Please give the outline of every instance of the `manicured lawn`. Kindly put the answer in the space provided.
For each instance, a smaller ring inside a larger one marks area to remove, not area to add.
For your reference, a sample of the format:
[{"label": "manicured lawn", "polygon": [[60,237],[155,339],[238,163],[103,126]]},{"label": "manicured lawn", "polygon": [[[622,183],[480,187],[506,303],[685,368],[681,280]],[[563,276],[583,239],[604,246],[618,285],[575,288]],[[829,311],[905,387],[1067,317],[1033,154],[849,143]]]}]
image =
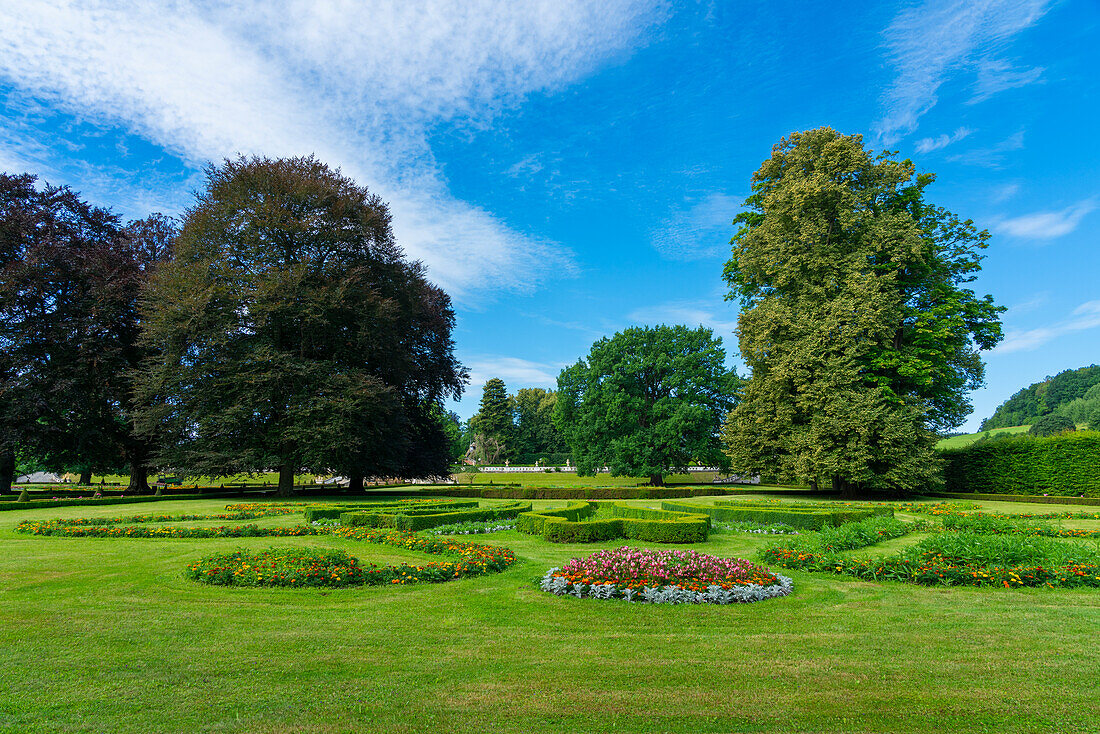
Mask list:
[{"label": "manicured lawn", "polygon": [[[742,606],[649,606],[550,596],[534,584],[549,567],[612,544],[557,546],[512,531],[469,539],[509,546],[522,561],[502,574],[424,586],[330,590],[230,589],[200,585],[183,579],[184,565],[213,551],[305,543],[347,549],[364,560],[389,563],[428,557],[408,551],[327,537],[211,540],[74,539],[25,536],[12,532],[19,520],[154,512],[149,505],[0,512],[0,732],[727,732],[736,731],[943,732],[1099,732],[1100,594],[1086,590],[930,588],[783,571],[796,580],[793,596]],[[709,553],[751,557],[773,538],[732,533],[692,546]],[[156,513],[222,511],[226,500],[156,502]],[[258,524],[295,524],[297,516],[257,519]],[[1052,507],[1011,504],[1016,510],[1050,511]]]},{"label": "manicured lawn", "polygon": [[[490,481],[495,484],[519,484],[523,486],[554,487],[630,487],[648,484],[648,479],[635,477],[614,477],[608,474],[601,474],[589,477],[578,476],[575,472],[479,472],[475,473],[460,473],[453,475],[459,484],[488,484]],[[667,484],[686,483],[710,483],[714,478],[715,472],[698,472],[689,474],[676,474],[665,477]]]}]

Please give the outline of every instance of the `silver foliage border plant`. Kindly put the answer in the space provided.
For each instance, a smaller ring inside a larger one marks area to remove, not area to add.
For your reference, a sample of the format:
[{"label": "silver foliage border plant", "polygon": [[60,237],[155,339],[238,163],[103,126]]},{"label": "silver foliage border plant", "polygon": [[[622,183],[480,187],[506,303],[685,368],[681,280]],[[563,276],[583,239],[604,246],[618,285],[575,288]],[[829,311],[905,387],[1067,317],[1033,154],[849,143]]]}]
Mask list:
[{"label": "silver foliage border plant", "polygon": [[569,594],[578,598],[619,599],[630,602],[677,604],[724,604],[757,602],[765,599],[789,595],[793,589],[793,581],[788,577],[776,575],[779,583],[767,586],[753,584],[724,589],[717,585],[712,585],[702,592],[691,591],[674,586],[646,587],[639,589],[620,589],[614,584],[592,584],[574,583],[554,574],[562,569],[556,567],[550,569],[541,580],[540,587],[543,591],[560,596]]}]

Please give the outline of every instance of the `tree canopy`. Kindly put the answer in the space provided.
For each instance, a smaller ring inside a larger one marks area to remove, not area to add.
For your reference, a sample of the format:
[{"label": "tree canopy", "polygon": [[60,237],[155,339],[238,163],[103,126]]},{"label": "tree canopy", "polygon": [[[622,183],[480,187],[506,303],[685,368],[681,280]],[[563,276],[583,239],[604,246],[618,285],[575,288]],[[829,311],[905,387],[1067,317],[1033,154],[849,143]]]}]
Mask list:
[{"label": "tree canopy", "polygon": [[729,465],[717,436],[724,417],[731,407],[739,378],[725,366],[725,351],[709,329],[680,326],[634,327],[594,343],[587,357],[560,373],[553,420],[571,449],[579,474],[592,475],[606,464],[612,475],[648,476],[653,484],[662,484],[665,474],[684,469],[694,461],[725,467]]},{"label": "tree canopy", "polygon": [[1001,338],[1000,311],[989,296],[979,297],[963,285],[974,280],[989,233],[924,200],[924,190],[935,178],[889,152],[876,154],[864,149],[861,136],[844,136],[826,127],[784,137],[752,178],[752,193],[734,222],[740,225],[723,275],[742,307],[737,330],[741,353],[752,375],[723,432],[735,468],[814,481],[831,479],[841,489],[913,489],[935,480],[934,433],[959,425],[971,410],[967,392],[983,384],[985,370],[978,351],[992,348]]},{"label": "tree canopy", "polygon": [[144,296],[145,344],[157,353],[143,365],[136,391],[145,408],[137,421],[145,434],[159,436],[158,463],[192,474],[223,475],[244,471],[280,470],[280,492],[289,493],[295,472],[339,472],[349,476],[418,477],[445,474],[450,458],[440,408],[443,398],[460,396],[467,374],[452,354],[454,316],[448,295],[428,281],[421,264],[407,261],[392,235],[390,211],[380,198],[312,157],[281,159],[239,158],[206,169],[206,186],[184,218],[174,259],[156,272]]},{"label": "tree canopy", "polygon": [[9,459],[14,451],[33,459],[33,465],[54,471],[79,471],[86,482],[93,470],[119,470],[130,464],[133,489],[145,489],[146,442],[135,435],[131,421],[134,408],[131,375],[144,353],[137,344],[139,330],[138,295],[147,270],[169,247],[173,233],[170,221],[158,215],[122,228],[117,217],[105,209],[90,206],[69,188],[46,185],[38,189],[34,175],[0,175],[0,381],[0,402],[4,487],[10,482]]},{"label": "tree canopy", "polygon": [[1047,377],[1020,390],[999,406],[990,417],[982,421],[981,430],[1031,424],[1042,416],[1053,413],[1067,416],[1079,422],[1085,421],[1087,416],[1100,407],[1100,365],[1091,365],[1086,367],[1065,370],[1052,377]]}]

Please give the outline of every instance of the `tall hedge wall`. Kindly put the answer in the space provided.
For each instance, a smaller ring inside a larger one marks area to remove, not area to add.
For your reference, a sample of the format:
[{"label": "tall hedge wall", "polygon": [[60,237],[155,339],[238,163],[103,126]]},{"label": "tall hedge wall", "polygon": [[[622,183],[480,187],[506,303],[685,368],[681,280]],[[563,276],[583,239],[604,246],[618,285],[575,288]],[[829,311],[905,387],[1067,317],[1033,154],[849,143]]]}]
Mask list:
[{"label": "tall hedge wall", "polygon": [[945,489],[950,492],[967,493],[1100,497],[1100,431],[1083,431],[1047,437],[1023,437],[976,443],[968,447],[943,452],[945,463]]}]

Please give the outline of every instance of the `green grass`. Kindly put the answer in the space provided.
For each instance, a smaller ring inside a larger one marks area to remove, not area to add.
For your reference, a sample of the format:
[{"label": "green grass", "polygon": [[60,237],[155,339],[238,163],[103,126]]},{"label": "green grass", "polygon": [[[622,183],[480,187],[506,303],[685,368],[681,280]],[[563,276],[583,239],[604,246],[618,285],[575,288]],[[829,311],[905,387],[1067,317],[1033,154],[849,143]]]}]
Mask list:
[{"label": "green grass", "polygon": [[963,448],[976,442],[984,436],[1004,433],[1009,434],[1024,433],[1030,429],[1030,425],[991,429],[987,431],[980,432],[955,436],[943,439],[936,443],[935,448],[942,450],[947,449]]},{"label": "green grass", "polygon": [[[344,549],[366,561],[388,563],[428,558],[412,552],[325,537],[216,540],[110,540],[21,536],[11,530],[20,520],[129,514],[115,507],[5,512],[0,519],[0,732],[532,732],[955,732],[1097,732],[1100,594],[1089,591],[942,589],[794,572],[794,595],[745,606],[649,606],[550,596],[534,585],[547,568],[599,548],[624,544],[554,545],[512,531],[466,539],[507,545],[521,562],[502,574],[436,585],[331,590],[237,589],[204,586],[183,579],[184,566],[203,555],[224,550],[303,544]],[[693,547],[710,554],[750,557],[776,537],[723,533]],[[217,512],[226,500],[158,502],[156,512]],[[292,516],[256,520],[262,524],[294,523]],[[536,508],[564,505],[544,500]]]},{"label": "green grass", "polygon": [[[453,474],[459,484],[486,484],[491,481],[495,484],[519,484],[523,486],[552,487],[631,487],[647,484],[648,478],[632,477],[614,477],[608,474],[601,474],[590,477],[579,476],[573,472],[488,472],[466,473]],[[667,484],[688,483],[711,483],[715,476],[715,472],[698,472],[687,474],[675,474],[664,477]]]}]

